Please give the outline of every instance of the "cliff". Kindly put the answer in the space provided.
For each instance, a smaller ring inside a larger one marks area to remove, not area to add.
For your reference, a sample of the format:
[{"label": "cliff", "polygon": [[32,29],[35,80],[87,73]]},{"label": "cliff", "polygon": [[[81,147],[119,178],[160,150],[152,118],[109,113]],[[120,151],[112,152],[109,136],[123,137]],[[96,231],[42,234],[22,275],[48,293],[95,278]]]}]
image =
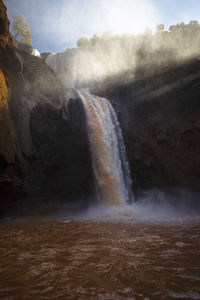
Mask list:
[{"label": "cliff", "polygon": [[12,44],[9,31],[9,25],[4,4],[0,1],[1,12],[0,19],[1,26],[0,45],[0,123],[1,127],[0,136],[0,215],[5,216],[9,214],[51,214],[60,209],[65,204],[76,207],[76,203],[82,201],[86,207],[93,195],[92,183],[93,179],[84,111],[81,102],[70,100],[66,90],[58,79],[55,73],[39,58],[22,51],[18,51]]},{"label": "cliff", "polygon": [[110,86],[97,91],[108,97],[111,101],[117,110],[124,135],[128,158],[130,163],[135,193],[140,194],[146,190],[158,189],[167,191],[173,193],[181,189],[196,193],[200,193],[200,162],[199,158],[200,152],[200,104],[199,100],[200,94],[200,62],[198,58],[194,58],[179,64],[170,67],[164,70],[160,69],[153,73],[149,69],[144,72],[137,75],[133,81],[127,83],[113,82]]},{"label": "cliff", "polygon": [[[20,193],[20,191],[22,182],[21,181],[23,171],[18,162],[19,153],[16,129],[11,115],[10,105],[11,103],[11,94],[10,81],[8,77],[8,73],[7,69],[4,64],[8,62],[12,58],[13,54],[13,48],[12,43],[11,36],[9,32],[9,22],[7,18],[5,5],[0,0],[0,125],[1,129],[0,134],[0,183],[1,205],[2,210],[6,210],[10,208],[11,203],[7,199],[8,194],[10,201]],[[7,63],[10,64],[11,62]]]},{"label": "cliff", "polygon": [[9,32],[9,28],[10,24],[8,19],[7,16],[6,12],[7,8],[6,7],[2,1],[0,1],[0,44],[1,50],[12,46],[12,41],[11,36]]},{"label": "cliff", "polygon": [[[0,39],[0,192],[0,215],[5,216],[11,213],[20,214],[51,214],[59,211],[64,205],[68,208],[85,207],[94,201],[94,183],[85,114],[80,98],[74,99],[59,80],[54,72],[44,61],[25,52],[19,51],[13,47],[9,29],[9,22],[6,15],[6,8],[0,0],[0,22],[1,26]],[[195,58],[166,68],[159,68],[152,71],[149,65],[146,70],[139,70],[127,80],[130,75],[125,73],[119,78],[108,78],[102,82],[91,84],[92,93],[104,96],[111,101],[118,115],[123,132],[127,154],[130,165],[134,191],[137,197],[145,191],[157,189],[175,193],[181,189],[200,194],[200,188],[200,120],[200,104],[199,100],[200,92],[200,61]],[[70,64],[65,70],[73,69]],[[67,73],[66,78],[73,81]]]}]

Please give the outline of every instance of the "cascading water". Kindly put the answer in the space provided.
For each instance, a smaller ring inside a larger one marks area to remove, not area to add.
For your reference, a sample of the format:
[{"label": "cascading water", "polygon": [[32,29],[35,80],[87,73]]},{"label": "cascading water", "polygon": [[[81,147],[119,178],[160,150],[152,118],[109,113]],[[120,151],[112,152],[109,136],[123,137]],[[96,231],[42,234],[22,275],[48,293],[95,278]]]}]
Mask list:
[{"label": "cascading water", "polygon": [[[121,130],[116,114],[112,106],[108,100],[92,95],[85,91],[79,91],[72,88],[67,90],[71,92],[70,93],[78,95],[81,99],[85,108],[87,119],[90,145],[92,156],[94,173],[96,180],[96,185],[97,195],[100,200],[106,204],[111,205],[122,205],[132,201],[133,198],[131,190],[132,181],[131,183],[129,165],[126,157],[126,153]],[[77,62],[78,53],[70,52],[70,50],[66,50],[65,52],[60,54],[54,53],[50,54],[45,60],[48,65],[53,69],[65,85],[66,87],[70,87],[74,86],[75,78],[75,66]],[[67,74],[74,74],[71,78],[72,81],[70,82]]]},{"label": "cascading water", "polygon": [[76,86],[75,85],[76,77],[77,54],[77,49],[68,49],[62,53],[51,53],[45,58],[44,59],[47,64],[54,70],[58,77],[63,83],[67,88]]},{"label": "cascading water", "polygon": [[92,95],[85,91],[77,91],[82,101],[85,108],[87,119],[90,145],[91,149],[93,163],[93,167],[97,185],[97,193],[102,202],[108,205],[123,205],[132,201],[131,183],[130,172],[125,150],[121,129],[115,112],[112,106],[108,100]]}]

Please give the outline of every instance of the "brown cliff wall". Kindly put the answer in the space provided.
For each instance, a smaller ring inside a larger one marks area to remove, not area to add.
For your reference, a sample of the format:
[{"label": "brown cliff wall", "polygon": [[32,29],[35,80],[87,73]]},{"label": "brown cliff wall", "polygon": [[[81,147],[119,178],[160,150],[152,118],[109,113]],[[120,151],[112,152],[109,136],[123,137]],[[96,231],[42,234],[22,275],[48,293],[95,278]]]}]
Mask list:
[{"label": "brown cliff wall", "polygon": [[11,36],[9,32],[9,28],[10,24],[6,13],[7,9],[3,2],[1,0],[0,3],[0,47],[2,48],[6,48],[8,46],[12,46],[12,41]]},{"label": "brown cliff wall", "polygon": [[[84,110],[79,100],[69,102],[68,119],[62,107],[66,101],[65,89],[54,73],[43,61],[24,52],[19,52],[12,46],[5,6],[0,0],[0,22],[1,26],[0,39],[0,143],[0,214],[5,215],[10,211],[21,213],[52,213],[56,211],[66,203],[74,204],[80,203],[84,206],[94,200],[94,183]],[[142,74],[129,83],[121,83],[111,80],[111,84],[106,88],[99,84],[99,89],[95,88],[95,93],[106,96],[112,103],[118,114],[123,133],[132,175],[134,189],[136,196],[144,191],[153,189],[170,190],[187,189],[195,193],[200,193],[200,101],[200,60],[195,59],[159,72],[150,75]]]},{"label": "brown cliff wall", "polygon": [[198,59],[194,59],[179,65],[175,66],[163,71],[148,76],[144,75],[126,84],[115,84],[102,93],[108,96],[118,112],[123,132],[135,190],[136,194],[145,190],[149,190],[157,188],[163,190],[170,190],[185,189],[195,193],[200,193],[200,100],[200,63]]}]

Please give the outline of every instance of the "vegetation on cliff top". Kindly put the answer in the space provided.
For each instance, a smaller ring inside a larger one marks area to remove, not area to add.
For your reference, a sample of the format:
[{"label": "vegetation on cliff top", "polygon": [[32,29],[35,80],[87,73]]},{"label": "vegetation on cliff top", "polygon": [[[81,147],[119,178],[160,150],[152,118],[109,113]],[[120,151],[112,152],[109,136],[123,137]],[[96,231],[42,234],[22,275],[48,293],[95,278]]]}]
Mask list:
[{"label": "vegetation on cliff top", "polygon": [[145,72],[152,73],[159,68],[168,67],[172,66],[176,63],[180,63],[188,59],[199,56],[200,50],[200,24],[196,21],[190,21],[189,25],[183,23],[170,26],[168,30],[165,30],[164,25],[161,24],[157,26],[157,31],[154,33],[149,29],[142,34],[134,35],[128,34],[118,35],[114,35],[110,32],[105,33],[100,37],[95,35],[90,39],[83,37],[78,40],[77,44],[79,51],[78,76],[86,81],[91,80],[90,79],[98,81],[106,77],[112,77],[122,74],[127,81],[129,77],[133,78],[136,73]]},{"label": "vegetation on cliff top", "polygon": [[18,15],[13,17],[13,32],[15,33],[14,40],[15,41],[17,41],[18,37],[21,37],[20,42],[28,45],[32,46],[32,36],[29,25],[28,24],[25,17],[21,14]]}]

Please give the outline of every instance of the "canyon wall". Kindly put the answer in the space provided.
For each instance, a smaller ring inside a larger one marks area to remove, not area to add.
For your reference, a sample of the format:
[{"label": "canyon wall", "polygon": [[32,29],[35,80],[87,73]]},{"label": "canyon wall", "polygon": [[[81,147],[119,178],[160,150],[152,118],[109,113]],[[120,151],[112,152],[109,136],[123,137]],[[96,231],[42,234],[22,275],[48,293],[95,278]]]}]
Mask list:
[{"label": "canyon wall", "polygon": [[0,137],[0,214],[5,217],[7,213],[22,214],[53,213],[68,202],[70,206],[77,207],[77,201],[82,205],[87,206],[93,195],[93,178],[85,116],[82,104],[80,100],[75,101],[70,99],[65,88],[57,78],[56,74],[39,58],[22,51],[18,51],[13,47],[9,29],[9,25],[4,4],[0,0],[0,21],[1,25],[0,46],[0,119],[1,128]]},{"label": "canyon wall", "polygon": [[114,83],[98,92],[108,96],[118,112],[119,117],[123,132],[127,151],[127,155],[130,163],[135,192],[139,194],[145,190],[159,189],[174,192],[180,189],[188,190],[195,194],[200,192],[200,127],[200,60],[195,58],[180,64],[179,64],[153,74],[147,72],[136,77],[134,81],[127,83]]},{"label": "canyon wall", "polygon": [[[0,0],[0,127],[0,205],[1,217],[10,214],[51,214],[60,210],[64,204],[67,208],[85,207],[94,201],[94,181],[85,114],[81,101],[67,94],[66,88],[60,81],[53,70],[41,59],[22,51],[18,51],[13,47],[9,29],[9,22],[6,15],[6,8]],[[200,62],[198,57],[184,62],[152,72],[148,68],[144,71],[138,70],[130,80],[126,80],[128,75],[124,73],[119,80],[113,77],[107,79],[102,82],[89,85],[93,93],[107,98],[112,103],[117,114],[121,125],[130,166],[135,196],[139,196],[145,191],[158,189],[174,193],[183,189],[196,194],[200,194],[200,121],[200,104],[199,100],[200,92]],[[65,77],[73,81],[69,73]],[[73,69],[71,65],[67,69]],[[121,81],[122,76],[125,80]]]}]

